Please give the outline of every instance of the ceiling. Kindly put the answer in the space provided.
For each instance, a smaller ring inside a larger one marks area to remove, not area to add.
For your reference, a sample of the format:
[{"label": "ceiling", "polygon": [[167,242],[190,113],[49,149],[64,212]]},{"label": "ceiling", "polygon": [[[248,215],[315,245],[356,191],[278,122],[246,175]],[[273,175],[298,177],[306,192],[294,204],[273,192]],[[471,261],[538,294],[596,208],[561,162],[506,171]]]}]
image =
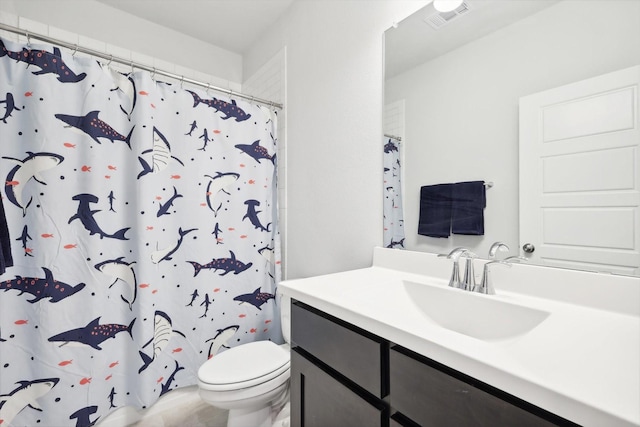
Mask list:
[{"label": "ceiling", "polygon": [[560,0],[465,0],[466,13],[457,17],[438,29],[434,29],[426,22],[426,18],[431,17],[438,14],[431,3],[404,20],[395,28],[388,29],[385,33],[385,78],[392,78],[405,71],[427,62],[450,51],[489,34],[552,5]]},{"label": "ceiling", "polygon": [[146,20],[174,30],[238,54],[243,54],[261,37],[266,30],[276,23],[295,0],[96,0],[102,3]]},{"label": "ceiling", "polygon": [[[242,55],[258,41],[268,29],[279,20],[296,0],[96,0],[99,2],[148,21],[179,32],[232,52]],[[406,70],[489,33],[553,4],[559,0],[467,0],[470,12],[438,30],[431,28],[423,19],[436,13],[431,3],[401,22],[398,28],[391,28],[386,33],[386,77],[390,78]]]}]

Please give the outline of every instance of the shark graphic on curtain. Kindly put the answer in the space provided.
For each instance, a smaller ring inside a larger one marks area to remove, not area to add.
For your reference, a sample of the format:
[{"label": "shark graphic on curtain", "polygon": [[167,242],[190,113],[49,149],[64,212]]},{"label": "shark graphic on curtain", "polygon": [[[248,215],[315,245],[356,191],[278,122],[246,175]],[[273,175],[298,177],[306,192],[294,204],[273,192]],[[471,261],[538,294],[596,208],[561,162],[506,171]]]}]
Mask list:
[{"label": "shark graphic on curtain", "polygon": [[383,224],[384,228],[383,235],[383,239],[384,247],[404,249],[404,223],[402,205],[401,174],[401,154],[400,156],[401,143],[398,139],[385,137],[383,139],[383,166],[384,170],[383,209]]},{"label": "shark graphic on curtain", "polygon": [[0,39],[0,187],[10,233],[14,263],[0,279],[0,426],[91,426],[114,410],[127,405],[146,409],[167,391],[197,383],[197,370],[207,359],[235,345],[256,340],[282,341],[274,291],[280,278],[276,196],[276,114],[267,108],[153,80],[148,72],[121,74],[89,58],[77,58],[51,45],[25,45]]}]

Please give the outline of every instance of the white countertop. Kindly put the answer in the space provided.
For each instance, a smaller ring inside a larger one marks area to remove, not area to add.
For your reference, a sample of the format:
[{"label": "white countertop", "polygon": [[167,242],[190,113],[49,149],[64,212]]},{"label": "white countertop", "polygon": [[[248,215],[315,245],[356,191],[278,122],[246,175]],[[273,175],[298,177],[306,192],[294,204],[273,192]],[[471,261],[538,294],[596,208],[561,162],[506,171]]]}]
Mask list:
[{"label": "white countertop", "polygon": [[[558,415],[585,426],[640,426],[640,279],[528,266],[516,266],[495,276],[496,295],[480,297],[514,302],[551,313],[543,322],[526,334],[508,339],[488,341],[477,339],[444,328],[430,321],[414,303],[404,289],[403,280],[446,287],[452,262],[431,254],[376,248],[372,267],[340,273],[282,282],[278,288],[281,293],[310,305],[404,347],[451,367]],[[514,282],[529,284],[537,280],[545,282],[533,290],[519,288]],[[579,304],[568,302],[574,294]],[[617,293],[609,298],[602,298],[612,292]],[[559,277],[562,283],[551,283]],[[508,286],[501,286],[502,282],[510,282]]]}]

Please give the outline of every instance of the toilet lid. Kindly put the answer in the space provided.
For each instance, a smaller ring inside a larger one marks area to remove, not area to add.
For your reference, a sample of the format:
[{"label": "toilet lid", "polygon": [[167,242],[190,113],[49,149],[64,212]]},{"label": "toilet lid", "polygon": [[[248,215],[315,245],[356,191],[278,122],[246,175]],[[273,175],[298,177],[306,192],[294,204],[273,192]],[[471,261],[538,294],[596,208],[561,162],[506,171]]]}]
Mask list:
[{"label": "toilet lid", "polygon": [[212,386],[229,386],[233,385],[237,388],[248,387],[266,382],[281,374],[289,368],[290,355],[285,349],[270,341],[256,341],[235,347],[216,355],[201,366],[198,372],[198,377],[200,381]]}]

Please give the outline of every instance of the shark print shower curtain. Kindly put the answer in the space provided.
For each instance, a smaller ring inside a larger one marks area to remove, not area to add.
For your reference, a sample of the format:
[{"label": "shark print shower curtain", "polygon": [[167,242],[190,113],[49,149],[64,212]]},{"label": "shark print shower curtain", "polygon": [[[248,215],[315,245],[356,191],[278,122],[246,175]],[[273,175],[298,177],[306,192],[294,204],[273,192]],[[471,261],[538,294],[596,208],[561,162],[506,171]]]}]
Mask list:
[{"label": "shark print shower curtain", "polygon": [[395,248],[404,249],[404,241],[405,237],[402,204],[401,175],[401,156],[400,154],[401,144],[400,140],[393,138],[383,137],[383,166],[384,170],[383,209],[383,227],[384,225],[383,238],[384,246],[388,248]]},{"label": "shark print shower curtain", "polygon": [[153,80],[148,72],[119,73],[89,58],[78,58],[51,45],[20,44],[0,39],[0,174],[4,181],[1,188],[15,263],[0,278],[0,426],[89,426],[126,404],[146,409],[164,394],[179,387],[196,384],[198,366],[225,349],[246,342],[267,339],[282,343],[275,289],[279,276],[276,192],[276,116],[267,108]]}]

